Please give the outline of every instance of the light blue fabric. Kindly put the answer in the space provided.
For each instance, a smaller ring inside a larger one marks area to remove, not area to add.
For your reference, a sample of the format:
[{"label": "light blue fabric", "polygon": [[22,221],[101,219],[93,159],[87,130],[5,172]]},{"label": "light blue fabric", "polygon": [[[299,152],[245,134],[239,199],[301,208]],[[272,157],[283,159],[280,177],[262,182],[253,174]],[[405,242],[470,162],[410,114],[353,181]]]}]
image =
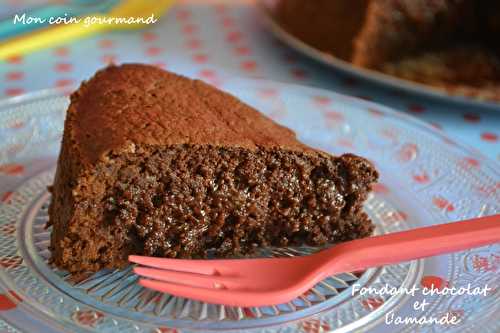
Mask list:
[{"label": "light blue fabric", "polygon": [[[53,49],[45,50],[28,55],[18,64],[0,62],[0,99],[9,94],[51,88],[65,80],[72,80],[75,84],[91,75],[109,59],[119,62],[144,62],[165,64],[167,69],[191,76],[203,76],[207,69],[236,76],[257,76],[274,80],[316,86],[347,94],[371,99],[404,112],[408,112],[440,128],[453,139],[471,146],[492,159],[500,162],[500,107],[488,109],[463,105],[410,94],[350,77],[302,56],[276,40],[260,21],[256,10],[246,2],[239,4],[235,2],[225,7],[190,2],[177,6],[155,25],[143,30],[117,31],[77,41],[67,46],[68,56],[56,56]],[[10,72],[23,71],[23,78],[15,80],[8,80]],[[57,67],[59,63],[70,64],[71,70],[66,72]],[[144,33],[153,33],[155,38],[144,37]],[[3,7],[4,15],[9,8]],[[418,113],[408,110],[423,111]],[[485,135],[486,140],[480,138]]]}]

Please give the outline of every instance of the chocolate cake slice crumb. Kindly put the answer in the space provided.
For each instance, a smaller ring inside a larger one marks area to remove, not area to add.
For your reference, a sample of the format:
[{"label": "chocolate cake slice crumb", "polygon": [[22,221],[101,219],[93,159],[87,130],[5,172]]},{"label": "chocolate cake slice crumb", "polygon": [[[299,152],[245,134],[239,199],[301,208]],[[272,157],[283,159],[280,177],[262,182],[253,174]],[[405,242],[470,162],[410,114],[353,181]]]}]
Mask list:
[{"label": "chocolate cake slice crumb", "polygon": [[65,123],[62,146],[53,187],[49,215],[52,228],[51,241],[52,263],[73,273],[92,272],[104,268],[119,268],[126,265],[128,254],[181,258],[205,258],[209,249],[219,257],[250,254],[257,247],[267,246],[320,245],[368,236],[374,227],[361,207],[378,175],[366,159],[350,154],[335,157],[299,143],[292,131],[277,124],[232,96],[200,81],[182,77],[148,65],[127,64],[107,67],[81,86],[72,96]]}]

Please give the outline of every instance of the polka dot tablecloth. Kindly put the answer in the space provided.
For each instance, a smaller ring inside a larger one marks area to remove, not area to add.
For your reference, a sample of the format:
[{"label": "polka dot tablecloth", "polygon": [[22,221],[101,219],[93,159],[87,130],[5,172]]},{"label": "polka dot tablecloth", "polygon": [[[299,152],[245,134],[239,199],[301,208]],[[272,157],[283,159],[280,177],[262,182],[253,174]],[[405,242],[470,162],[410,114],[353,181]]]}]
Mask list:
[{"label": "polka dot tablecloth", "polygon": [[[83,79],[87,78],[99,68],[111,62],[146,62],[193,77],[198,77],[214,84],[219,83],[225,75],[236,76],[252,76],[287,82],[317,86],[368,99],[391,106],[403,112],[410,113],[444,131],[453,138],[471,146],[492,159],[500,161],[500,110],[465,107],[457,103],[448,103],[411,95],[365,82],[339,73],[304,57],[293,51],[273,37],[264,27],[252,1],[199,1],[190,0],[179,2],[170,12],[155,25],[139,31],[115,31],[55,48],[34,53],[24,57],[13,57],[0,64],[0,98],[6,98],[41,89],[56,87],[62,89],[76,85]],[[26,2],[10,0],[10,5],[2,8],[0,14],[5,17],[21,11]]]}]

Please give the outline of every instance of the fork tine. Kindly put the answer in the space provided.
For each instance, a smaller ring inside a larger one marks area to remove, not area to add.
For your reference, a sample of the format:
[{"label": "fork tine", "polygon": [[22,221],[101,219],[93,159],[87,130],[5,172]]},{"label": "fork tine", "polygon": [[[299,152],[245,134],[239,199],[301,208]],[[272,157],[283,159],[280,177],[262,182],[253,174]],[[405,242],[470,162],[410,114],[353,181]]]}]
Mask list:
[{"label": "fork tine", "polygon": [[191,273],[195,273],[209,275],[213,275],[217,272],[214,266],[213,260],[203,260],[181,259],[162,258],[158,258],[134,255],[130,255],[128,259],[130,262],[150,267],[174,271]]},{"label": "fork tine", "polygon": [[230,288],[236,288],[239,284],[234,278],[216,275],[209,275],[193,273],[157,269],[144,267],[135,267],[133,270],[135,274],[145,277],[155,279],[161,281],[170,282],[197,287],[221,289]]},{"label": "fork tine", "polygon": [[203,288],[184,285],[175,283],[165,282],[141,278],[138,282],[138,284],[146,288],[170,294],[178,297],[182,297],[206,302],[216,304],[222,304],[229,305],[230,298],[225,297],[229,291],[225,289]]},{"label": "fork tine", "polygon": [[[138,283],[143,287],[180,297],[188,298],[214,304],[220,304],[232,306],[251,307],[268,306],[272,304],[279,304],[284,303],[295,296],[289,292],[262,292],[225,289],[205,288],[195,287],[179,284],[159,281],[141,278]],[[291,292],[294,293],[293,289]]]}]

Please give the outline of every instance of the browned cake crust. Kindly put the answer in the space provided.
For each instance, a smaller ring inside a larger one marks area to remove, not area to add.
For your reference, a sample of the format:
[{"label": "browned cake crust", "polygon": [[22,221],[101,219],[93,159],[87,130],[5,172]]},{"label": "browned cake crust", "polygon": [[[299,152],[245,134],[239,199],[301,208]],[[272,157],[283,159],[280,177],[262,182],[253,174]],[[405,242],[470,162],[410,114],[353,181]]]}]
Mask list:
[{"label": "browned cake crust", "polygon": [[325,0],[280,0],[275,11],[278,20],[286,30],[306,43],[322,51],[333,53],[338,57],[345,60],[350,61],[354,50],[353,40],[359,33],[362,27],[365,17],[366,8],[370,1],[368,0],[351,0],[347,1]]},{"label": "browned cake crust", "polygon": [[353,41],[355,51],[352,55],[351,60],[354,64],[362,67],[377,68],[389,62],[396,60],[423,50],[431,50],[459,37],[471,33],[474,28],[474,1],[468,0],[379,0],[370,1],[361,30]]},{"label": "browned cake crust", "polygon": [[277,124],[235,98],[198,80],[192,80],[146,65],[129,64],[109,67],[99,72],[72,95],[65,123],[62,146],[52,192],[53,197],[49,210],[52,229],[51,246],[53,263],[72,272],[95,271],[104,267],[120,267],[126,264],[128,255],[132,253],[170,257],[204,257],[208,249],[215,249],[215,256],[244,255],[249,253],[257,246],[276,246],[306,244],[315,245],[367,236],[372,232],[372,225],[361,206],[378,174],[366,159],[347,154],[336,158],[308,147],[297,141],[292,131]]}]

